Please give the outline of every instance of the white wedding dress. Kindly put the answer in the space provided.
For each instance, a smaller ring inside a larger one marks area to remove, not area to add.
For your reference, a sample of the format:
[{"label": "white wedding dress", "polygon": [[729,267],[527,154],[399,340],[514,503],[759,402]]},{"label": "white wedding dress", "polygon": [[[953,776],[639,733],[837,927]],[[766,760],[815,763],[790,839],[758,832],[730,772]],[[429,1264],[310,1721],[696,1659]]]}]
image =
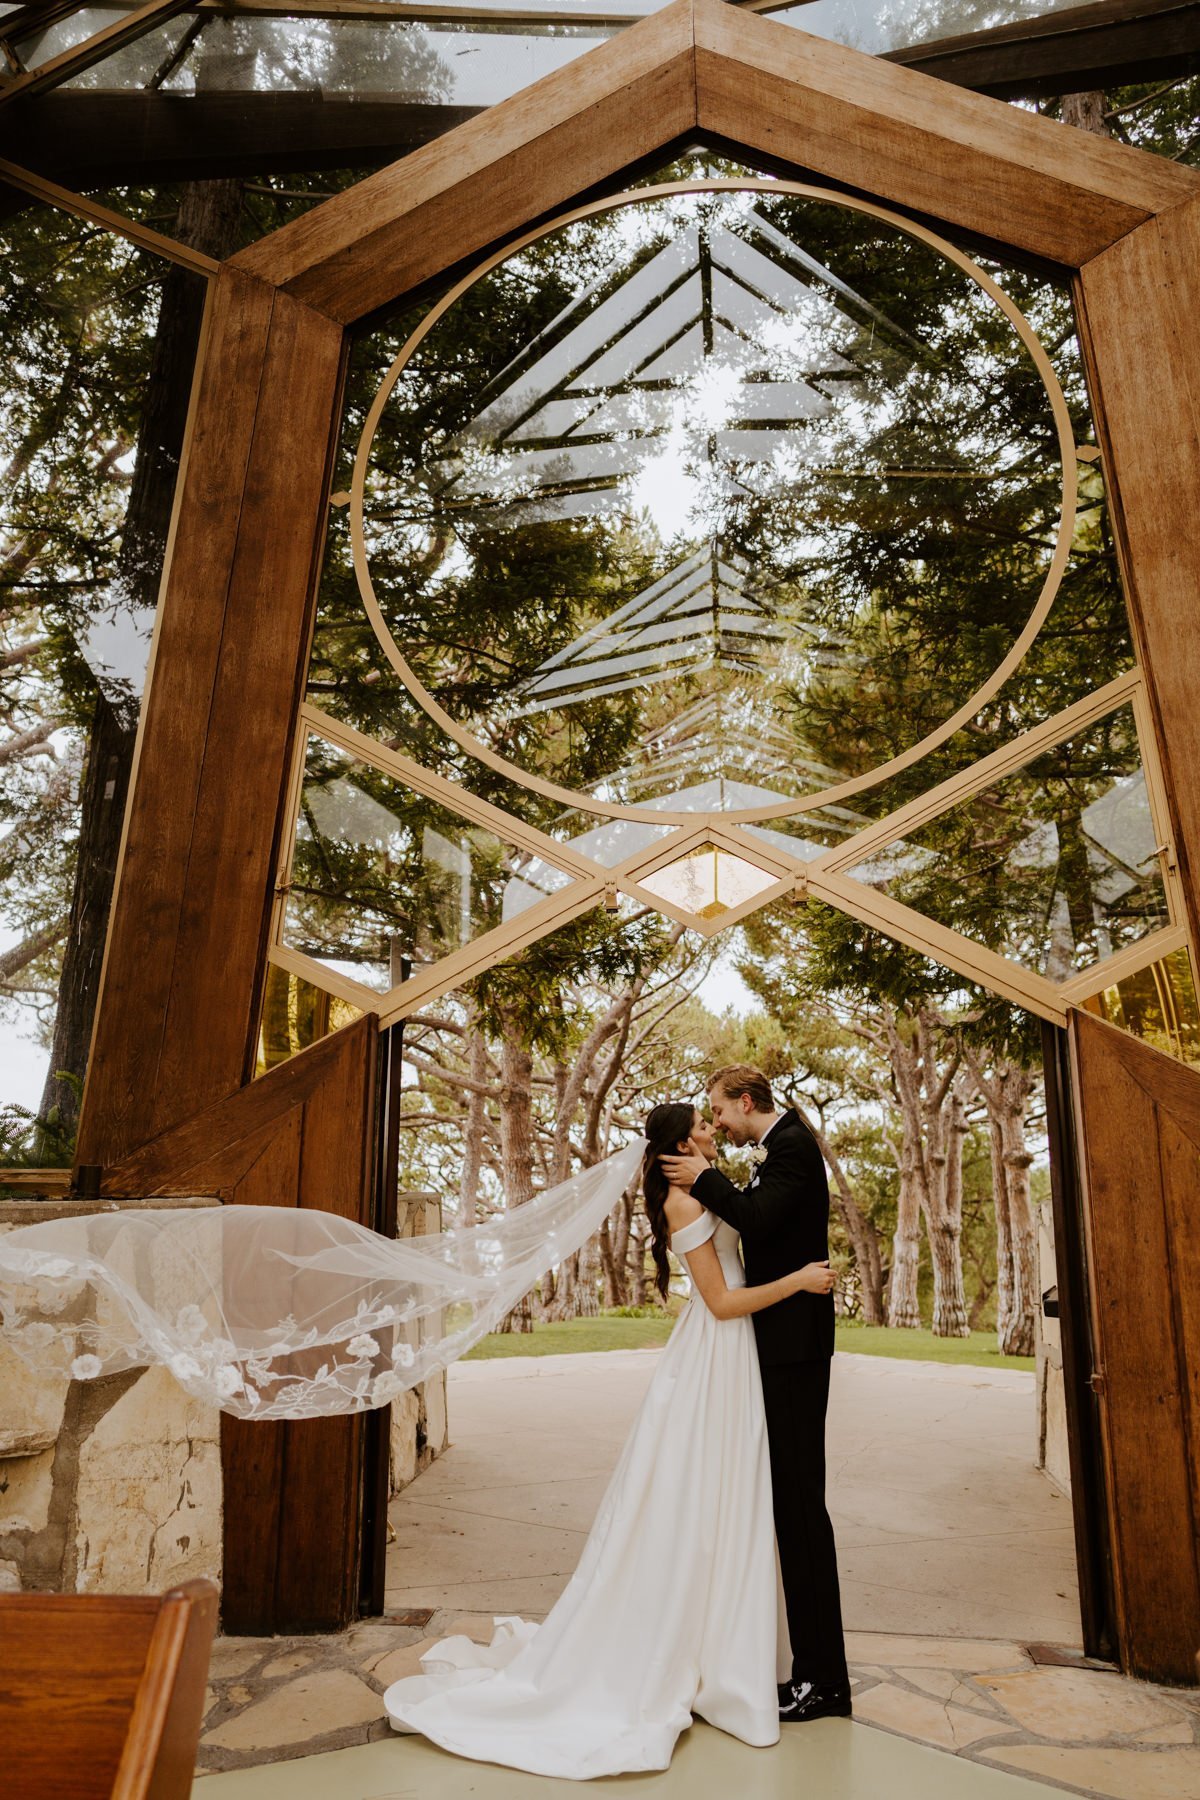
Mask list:
[{"label": "white wedding dress", "polygon": [[[575,1573],[542,1625],[500,1617],[490,1646],[459,1636],[440,1641],[422,1659],[424,1674],[395,1682],[383,1696],[394,1730],[419,1733],[455,1754],[551,1776],[581,1779],[668,1767],[676,1740],[696,1716],[754,1746],[778,1742],[777,1663],[785,1679],[790,1667],[778,1587],[768,1454],[759,1368],[751,1319],[716,1320],[694,1290],[662,1354],[602,1502]],[[707,1212],[670,1240],[681,1257],[712,1237],[729,1287],[745,1285],[736,1232]]]}]

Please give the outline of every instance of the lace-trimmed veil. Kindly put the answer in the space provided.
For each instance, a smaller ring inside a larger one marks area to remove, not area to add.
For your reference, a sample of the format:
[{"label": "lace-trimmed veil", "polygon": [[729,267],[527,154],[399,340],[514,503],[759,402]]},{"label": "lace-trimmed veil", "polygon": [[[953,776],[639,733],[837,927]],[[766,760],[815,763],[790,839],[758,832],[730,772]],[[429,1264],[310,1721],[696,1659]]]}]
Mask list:
[{"label": "lace-trimmed veil", "polygon": [[7,1342],[36,1372],[87,1379],[140,1365],[164,1364],[188,1392],[242,1418],[304,1418],[360,1411],[380,1406],[464,1354],[505,1316],[543,1273],[582,1247],[635,1178],[646,1144],[639,1139],[600,1164],[483,1223],[418,1238],[391,1241],[349,1220],[315,1210],[232,1205],[187,1209],[122,1209],[23,1227],[0,1237],[0,1318]]}]

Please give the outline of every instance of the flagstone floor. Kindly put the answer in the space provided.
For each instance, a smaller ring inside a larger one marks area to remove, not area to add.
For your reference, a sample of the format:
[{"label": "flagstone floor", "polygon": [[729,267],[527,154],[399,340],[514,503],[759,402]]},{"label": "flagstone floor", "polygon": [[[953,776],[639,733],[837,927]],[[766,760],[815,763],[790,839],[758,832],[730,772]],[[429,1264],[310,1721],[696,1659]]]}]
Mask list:
[{"label": "flagstone floor", "polygon": [[[1107,1669],[1045,1665],[1029,1653],[1030,1644],[1078,1644],[1069,1505],[1032,1468],[1032,1377],[1017,1373],[839,1356],[830,1419],[830,1486],[843,1570],[855,1718],[788,1730],[778,1751],[749,1751],[705,1727],[694,1728],[665,1777],[630,1777],[646,1800],[746,1788],[753,1797],[807,1791],[827,1800],[1034,1800],[1057,1789],[1115,1800],[1182,1800],[1200,1793],[1200,1693],[1134,1683]],[[211,1800],[305,1800],[308,1794],[380,1800],[420,1791],[424,1800],[500,1800],[561,1785],[456,1761],[415,1740],[391,1735],[380,1700],[387,1683],[415,1669],[426,1645],[456,1629],[486,1640],[496,1611],[543,1617],[570,1573],[623,1436],[652,1370],[654,1351],[475,1363],[453,1370],[450,1409],[453,1448],[392,1506],[397,1539],[389,1554],[388,1615],[419,1607],[431,1613],[423,1626],[367,1620],[340,1637],[217,1641],[196,1789]],[[703,1772],[721,1767],[723,1787],[706,1788]]]}]

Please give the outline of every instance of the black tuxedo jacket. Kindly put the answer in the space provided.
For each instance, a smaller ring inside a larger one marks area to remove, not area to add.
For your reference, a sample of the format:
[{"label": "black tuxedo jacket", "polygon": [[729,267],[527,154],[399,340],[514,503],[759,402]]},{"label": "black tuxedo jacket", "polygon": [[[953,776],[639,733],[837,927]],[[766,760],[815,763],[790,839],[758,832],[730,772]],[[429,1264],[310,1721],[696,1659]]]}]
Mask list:
[{"label": "black tuxedo jacket", "polygon": [[[745,1190],[740,1190],[715,1168],[701,1174],[690,1191],[701,1204],[740,1232],[747,1282],[753,1286],[771,1282],[806,1264],[828,1259],[828,1185],[824,1163],[814,1137],[795,1112],[787,1109],[766,1138],[767,1155]],[[831,1357],[834,1347],[834,1305],[832,1296],[801,1293],[752,1315],[761,1363],[771,1365]]]}]

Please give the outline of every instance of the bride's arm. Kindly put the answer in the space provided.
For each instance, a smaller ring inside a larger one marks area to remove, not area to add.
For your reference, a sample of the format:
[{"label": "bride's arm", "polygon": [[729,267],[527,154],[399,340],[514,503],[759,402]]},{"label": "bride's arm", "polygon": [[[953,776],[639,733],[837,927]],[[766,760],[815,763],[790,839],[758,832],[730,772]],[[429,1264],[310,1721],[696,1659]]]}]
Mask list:
[{"label": "bride's arm", "polygon": [[[683,1252],[696,1287],[709,1311],[720,1320],[748,1316],[803,1291],[821,1294],[829,1292],[835,1284],[835,1278],[827,1263],[811,1263],[776,1281],[751,1287],[729,1288],[713,1242],[710,1238],[693,1250]],[[703,1216],[704,1209],[691,1195],[674,1191],[669,1192],[665,1205],[666,1220],[673,1234],[678,1233]]]},{"label": "bride's arm", "polygon": [[724,1320],[751,1315],[803,1291],[818,1293],[830,1292],[835,1279],[827,1263],[810,1263],[780,1279],[766,1284],[734,1288],[728,1287],[713,1241],[710,1239],[685,1255],[695,1285],[709,1311],[718,1319]]}]

